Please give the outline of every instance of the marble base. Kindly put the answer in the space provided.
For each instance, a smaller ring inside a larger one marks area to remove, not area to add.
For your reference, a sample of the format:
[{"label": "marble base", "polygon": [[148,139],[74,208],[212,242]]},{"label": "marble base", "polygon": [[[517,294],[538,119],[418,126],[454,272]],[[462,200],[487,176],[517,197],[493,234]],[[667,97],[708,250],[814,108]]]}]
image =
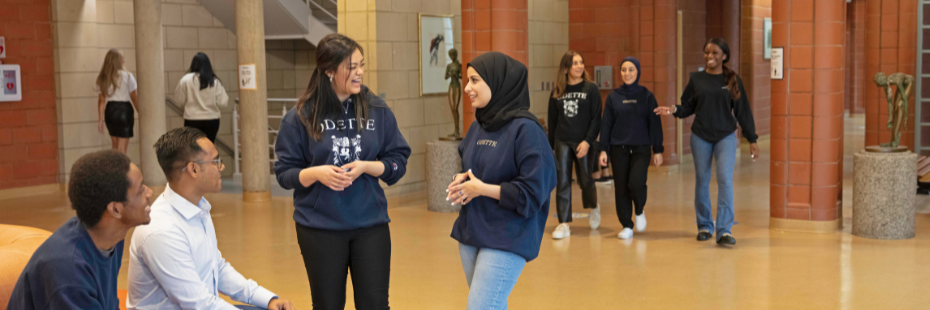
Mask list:
[{"label": "marble base", "polygon": [[450,202],[446,201],[447,194],[445,190],[451,181],[453,176],[461,170],[461,160],[458,153],[459,142],[455,141],[434,141],[432,142],[427,142],[427,158],[428,162],[427,169],[427,187],[428,210],[435,212],[442,212],[446,213],[459,212],[461,205],[452,206]]},{"label": "marble base", "polygon": [[917,180],[916,171],[916,163],[917,155],[910,152],[886,153],[878,153],[861,151],[854,154],[853,214],[852,233],[857,236],[876,239],[907,239],[915,236],[915,205]]}]

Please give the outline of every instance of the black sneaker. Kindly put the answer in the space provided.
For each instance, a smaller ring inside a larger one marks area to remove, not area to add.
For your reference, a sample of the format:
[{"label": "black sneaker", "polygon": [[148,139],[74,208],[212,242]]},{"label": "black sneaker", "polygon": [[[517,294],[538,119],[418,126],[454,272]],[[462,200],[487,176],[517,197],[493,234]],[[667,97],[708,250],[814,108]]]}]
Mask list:
[{"label": "black sneaker", "polygon": [[723,234],[717,241],[718,246],[719,245],[735,245],[736,243],[736,239],[731,236],[733,235],[727,234]]},{"label": "black sneaker", "polygon": [[704,230],[700,230],[697,236],[697,240],[700,241],[704,241],[709,240],[713,235],[709,232]]}]

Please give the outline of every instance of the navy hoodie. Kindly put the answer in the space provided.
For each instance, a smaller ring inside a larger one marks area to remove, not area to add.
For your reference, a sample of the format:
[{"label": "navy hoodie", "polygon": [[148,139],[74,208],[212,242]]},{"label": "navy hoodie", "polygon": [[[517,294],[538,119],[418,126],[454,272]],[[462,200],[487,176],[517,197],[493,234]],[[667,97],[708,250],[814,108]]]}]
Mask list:
[{"label": "navy hoodie", "polygon": [[368,161],[381,161],[386,168],[379,178],[389,185],[393,185],[404,176],[411,150],[398,128],[395,117],[383,100],[370,92],[364,85],[360,94],[365,94],[370,108],[369,119],[360,121],[355,119],[355,107],[351,98],[341,104],[347,107],[345,113],[324,121],[322,139],[316,142],[311,138],[305,125],[300,121],[295,107],[288,111],[282,121],[275,147],[275,151],[279,158],[274,168],[278,182],[284,189],[294,189],[294,220],[300,225],[312,228],[330,230],[350,230],[369,227],[390,222],[387,212],[387,200],[377,178],[364,173],[342,192],[336,192],[319,182],[305,188],[299,181],[299,172],[306,168],[324,165],[340,166],[357,160]]},{"label": "navy hoodie", "polygon": [[515,118],[495,132],[484,131],[477,121],[472,123],[467,135],[459,146],[463,172],[469,170],[484,183],[500,185],[500,200],[482,196],[475,198],[462,207],[452,230],[451,237],[466,245],[482,248],[490,248],[514,253],[530,261],[538,256],[544,228],[549,214],[550,194],[556,185],[555,166],[553,155],[546,136],[539,124],[528,118]]},{"label": "navy hoodie", "polygon": [[81,222],[75,216],[57,229],[33,254],[20,276],[13,290],[7,309],[11,310],[74,309],[101,309],[114,310],[119,309],[119,300],[117,296],[117,279],[121,265],[124,245],[123,241],[117,242],[110,257],[105,257],[96,246]]}]

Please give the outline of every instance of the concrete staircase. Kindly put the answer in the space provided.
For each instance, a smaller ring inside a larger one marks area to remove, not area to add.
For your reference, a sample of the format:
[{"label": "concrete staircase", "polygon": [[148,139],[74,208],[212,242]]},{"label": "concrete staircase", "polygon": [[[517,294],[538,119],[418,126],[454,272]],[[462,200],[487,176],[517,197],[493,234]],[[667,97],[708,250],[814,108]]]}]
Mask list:
[{"label": "concrete staircase", "polygon": [[[283,40],[304,39],[315,46],[324,36],[335,32],[337,23],[336,16],[336,0],[263,0],[265,40]],[[198,0],[209,12],[229,29],[235,33],[235,0]]]}]

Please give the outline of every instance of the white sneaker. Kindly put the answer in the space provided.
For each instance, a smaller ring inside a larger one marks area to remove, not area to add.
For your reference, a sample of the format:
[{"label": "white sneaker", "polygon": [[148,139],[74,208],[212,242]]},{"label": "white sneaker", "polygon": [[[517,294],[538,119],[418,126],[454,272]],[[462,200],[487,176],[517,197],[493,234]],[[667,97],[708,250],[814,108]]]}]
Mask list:
[{"label": "white sneaker", "polygon": [[601,222],[600,205],[598,204],[596,208],[591,210],[590,213],[589,223],[592,230],[596,230],[599,226]]},{"label": "white sneaker", "polygon": [[621,239],[628,239],[632,238],[633,234],[633,230],[629,228],[625,228],[618,234],[618,238]]},{"label": "white sneaker", "polygon": [[563,223],[558,225],[552,235],[553,239],[557,240],[561,239],[565,237],[569,237],[571,233],[570,230],[569,226],[567,223]]},{"label": "white sneaker", "polygon": [[642,213],[644,214],[638,215],[636,216],[635,225],[636,231],[641,232],[645,231],[647,224],[646,218],[644,212]]}]

